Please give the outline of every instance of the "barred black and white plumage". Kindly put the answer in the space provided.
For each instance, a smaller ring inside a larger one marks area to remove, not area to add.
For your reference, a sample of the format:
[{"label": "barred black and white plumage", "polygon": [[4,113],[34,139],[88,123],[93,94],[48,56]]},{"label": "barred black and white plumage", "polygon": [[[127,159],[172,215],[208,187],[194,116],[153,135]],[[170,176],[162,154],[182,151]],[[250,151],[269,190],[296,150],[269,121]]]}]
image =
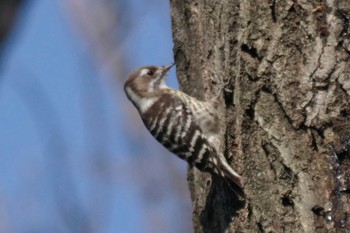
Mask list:
[{"label": "barred black and white plumage", "polygon": [[204,172],[208,172],[215,176],[223,178],[236,193],[242,197],[245,197],[242,187],[240,177],[228,164],[224,156],[219,150],[218,143],[219,137],[218,116],[215,108],[211,102],[200,101],[180,91],[168,87],[165,83],[165,78],[172,65],[166,66],[150,66],[142,67],[132,72],[125,83],[124,89],[128,97],[138,110],[144,124],[152,135],[164,146],[179,157],[187,161],[190,166],[194,166]]}]

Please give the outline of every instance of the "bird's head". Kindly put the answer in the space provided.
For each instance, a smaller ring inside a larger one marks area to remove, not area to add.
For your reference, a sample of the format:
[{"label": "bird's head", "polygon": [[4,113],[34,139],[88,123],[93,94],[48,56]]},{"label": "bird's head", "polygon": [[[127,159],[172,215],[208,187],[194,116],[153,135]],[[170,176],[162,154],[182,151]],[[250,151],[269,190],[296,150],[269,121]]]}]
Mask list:
[{"label": "bird's head", "polygon": [[166,66],[147,66],[139,68],[130,73],[124,85],[124,89],[129,99],[137,106],[143,105],[146,99],[151,99],[155,97],[158,91],[167,88],[165,81],[165,79],[170,69],[176,64],[174,63],[171,64]]},{"label": "bird's head", "polygon": [[130,89],[136,93],[151,93],[167,87],[165,81],[168,71],[176,64],[175,63],[165,66],[147,66],[139,68],[130,73],[125,83],[124,88],[128,95],[128,89]]}]

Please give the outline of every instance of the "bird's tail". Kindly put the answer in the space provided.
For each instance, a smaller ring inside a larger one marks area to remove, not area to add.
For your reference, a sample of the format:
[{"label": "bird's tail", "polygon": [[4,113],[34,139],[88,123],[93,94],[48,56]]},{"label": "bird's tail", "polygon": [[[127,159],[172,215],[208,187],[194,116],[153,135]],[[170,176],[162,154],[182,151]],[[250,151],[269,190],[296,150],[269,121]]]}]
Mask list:
[{"label": "bird's tail", "polygon": [[242,183],[241,176],[239,175],[230,167],[225,158],[220,158],[217,164],[218,174],[224,181],[226,185],[227,184],[229,188],[239,196],[245,199],[246,197],[245,193],[243,189]]}]

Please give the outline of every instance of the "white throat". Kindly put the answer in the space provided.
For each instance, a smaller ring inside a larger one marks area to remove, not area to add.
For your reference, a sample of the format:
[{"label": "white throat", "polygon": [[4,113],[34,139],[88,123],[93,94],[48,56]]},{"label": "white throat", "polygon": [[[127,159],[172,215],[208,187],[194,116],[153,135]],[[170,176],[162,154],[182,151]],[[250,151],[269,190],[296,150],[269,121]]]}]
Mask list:
[{"label": "white throat", "polygon": [[129,87],[127,87],[126,90],[126,92],[130,100],[131,100],[141,113],[143,113],[147,111],[158,99],[158,97],[145,98],[140,96],[136,93]]},{"label": "white throat", "polygon": [[160,81],[159,89],[162,90],[160,89],[165,89],[169,88],[166,83],[165,80],[166,82],[165,78],[161,78],[163,79]]}]

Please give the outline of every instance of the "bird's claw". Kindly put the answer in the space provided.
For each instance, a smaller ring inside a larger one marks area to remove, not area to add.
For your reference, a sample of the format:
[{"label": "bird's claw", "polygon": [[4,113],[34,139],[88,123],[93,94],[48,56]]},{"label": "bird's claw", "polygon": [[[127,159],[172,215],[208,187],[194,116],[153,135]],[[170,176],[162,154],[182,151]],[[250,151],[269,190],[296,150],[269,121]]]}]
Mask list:
[{"label": "bird's claw", "polygon": [[214,78],[215,77],[210,77],[210,78],[212,81],[212,83],[216,84],[217,90],[215,91],[214,98],[219,98],[221,94],[225,92],[232,93],[232,90],[228,87],[230,83],[231,79],[232,78],[229,78],[225,80],[224,79],[221,75],[219,75]]}]

